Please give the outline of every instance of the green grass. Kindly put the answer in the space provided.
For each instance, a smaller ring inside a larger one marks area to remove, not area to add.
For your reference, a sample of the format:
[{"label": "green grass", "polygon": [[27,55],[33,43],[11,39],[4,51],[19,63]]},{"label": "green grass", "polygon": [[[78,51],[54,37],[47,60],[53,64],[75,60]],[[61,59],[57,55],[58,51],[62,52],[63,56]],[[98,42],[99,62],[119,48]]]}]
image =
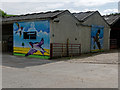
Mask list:
[{"label": "green grass", "polygon": [[6,16],[10,16],[8,17],[13,16],[18,16],[16,15],[11,15],[7,14]]},{"label": "green grass", "polygon": [[103,52],[105,51],[103,50],[98,50],[96,51],[92,50],[91,53]]},{"label": "green grass", "polygon": [[[49,59],[50,57],[49,56],[45,56],[35,55],[30,55],[26,57],[36,58],[45,59]],[[14,53],[14,55],[21,56],[25,56],[25,54],[18,53]]]}]

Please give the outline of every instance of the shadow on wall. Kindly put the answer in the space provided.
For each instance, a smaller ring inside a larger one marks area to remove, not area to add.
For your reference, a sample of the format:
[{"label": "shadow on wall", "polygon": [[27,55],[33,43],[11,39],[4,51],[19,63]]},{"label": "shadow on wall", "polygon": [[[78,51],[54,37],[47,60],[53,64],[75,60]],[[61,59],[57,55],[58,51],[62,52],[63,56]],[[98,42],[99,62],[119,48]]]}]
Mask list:
[{"label": "shadow on wall", "polygon": [[0,53],[2,53],[2,42],[0,40]]}]

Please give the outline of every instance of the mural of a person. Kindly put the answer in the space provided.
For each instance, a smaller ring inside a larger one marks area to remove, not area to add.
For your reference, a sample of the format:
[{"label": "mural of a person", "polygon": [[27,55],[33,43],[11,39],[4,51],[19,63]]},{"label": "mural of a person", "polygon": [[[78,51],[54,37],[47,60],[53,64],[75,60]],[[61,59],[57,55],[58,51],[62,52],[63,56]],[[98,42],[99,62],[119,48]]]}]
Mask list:
[{"label": "mural of a person", "polygon": [[99,28],[96,34],[96,36],[93,36],[94,42],[93,48],[95,49],[96,48],[95,44],[96,42],[97,46],[99,49],[100,51],[101,47],[100,40],[99,41],[100,37],[99,34],[100,36],[100,30]]},{"label": "mural of a person", "polygon": [[43,57],[45,52],[47,53],[49,53],[45,51],[42,47],[42,46],[44,43],[44,39],[42,38],[40,42],[34,42],[36,43],[29,42],[30,46],[32,47],[29,51],[25,56],[33,55],[34,52],[35,54],[38,50],[42,53]]}]

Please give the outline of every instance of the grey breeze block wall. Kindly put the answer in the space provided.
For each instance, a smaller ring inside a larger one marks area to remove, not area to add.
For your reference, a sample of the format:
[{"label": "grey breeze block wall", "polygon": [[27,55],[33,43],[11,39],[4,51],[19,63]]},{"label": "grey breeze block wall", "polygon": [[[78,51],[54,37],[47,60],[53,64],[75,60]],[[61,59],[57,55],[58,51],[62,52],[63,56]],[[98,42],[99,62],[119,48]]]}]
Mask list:
[{"label": "grey breeze block wall", "polygon": [[80,36],[79,34],[80,38],[79,36],[80,39],[81,47],[81,53],[85,53],[90,52],[90,48],[91,38],[91,27],[87,26],[79,25],[78,29]]},{"label": "grey breeze block wall", "polygon": [[[110,28],[108,24],[106,22],[101,16],[99,13],[100,12],[97,12],[94,14],[83,23],[83,24],[92,25],[99,25],[97,26],[101,25],[99,26],[104,26],[104,40],[103,43],[104,41],[103,45],[104,43],[103,49],[105,50],[109,50],[110,36]],[[87,42],[86,41],[86,43],[87,43]]]},{"label": "grey breeze block wall", "polygon": [[[80,44],[80,39],[76,23],[80,23],[73,17],[71,16],[69,12],[66,12],[64,13],[57,18],[55,19],[58,20],[59,20],[59,22],[55,22],[53,21],[55,20],[51,21],[50,26],[50,39],[51,43],[67,43],[67,39],[69,39],[69,43],[78,44]],[[74,39],[77,38],[77,40]],[[54,33],[54,38],[53,36]]]},{"label": "grey breeze block wall", "polygon": [[[53,20],[51,20],[50,27],[51,27],[50,30],[50,42],[53,43],[67,43],[67,39],[69,39],[69,44],[81,44],[81,40],[80,35],[77,24],[80,23],[77,19],[68,12],[66,12],[64,13]],[[64,48],[63,53],[59,53],[58,57],[59,55],[60,57],[60,55],[65,53],[66,52],[66,48],[65,50]],[[54,20],[59,20],[59,22],[54,22]],[[78,52],[78,50],[74,50],[74,52]],[[77,38],[77,40],[74,39]],[[53,36],[54,34],[54,38]]]}]

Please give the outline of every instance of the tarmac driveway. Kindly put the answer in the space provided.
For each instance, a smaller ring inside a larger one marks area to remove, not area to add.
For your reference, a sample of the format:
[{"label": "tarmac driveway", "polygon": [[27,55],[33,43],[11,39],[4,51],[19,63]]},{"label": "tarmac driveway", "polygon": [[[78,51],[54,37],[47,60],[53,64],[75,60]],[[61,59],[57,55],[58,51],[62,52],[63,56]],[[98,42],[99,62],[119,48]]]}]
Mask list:
[{"label": "tarmac driveway", "polygon": [[[82,58],[74,58],[70,60],[66,59],[62,60],[63,61],[57,60],[44,60],[33,58],[29,58],[14,56],[5,54],[3,57],[2,76],[3,74],[2,81],[2,87],[5,88],[117,88],[118,86],[118,64],[116,63],[101,63],[100,61],[103,61],[103,58],[100,60],[100,56],[99,55],[89,56]],[[109,57],[105,59],[108,61],[109,60],[110,61],[111,59],[111,55],[113,55],[113,59],[114,59],[117,60],[118,58],[118,52],[109,52],[111,53],[106,53],[106,56]],[[101,56],[102,57],[105,57],[105,54],[100,54]],[[99,61],[98,63],[97,62],[93,63],[94,60]],[[114,61],[114,60],[111,61],[111,62]],[[82,62],[85,61],[87,62]],[[91,63],[90,61],[91,59]]]}]

